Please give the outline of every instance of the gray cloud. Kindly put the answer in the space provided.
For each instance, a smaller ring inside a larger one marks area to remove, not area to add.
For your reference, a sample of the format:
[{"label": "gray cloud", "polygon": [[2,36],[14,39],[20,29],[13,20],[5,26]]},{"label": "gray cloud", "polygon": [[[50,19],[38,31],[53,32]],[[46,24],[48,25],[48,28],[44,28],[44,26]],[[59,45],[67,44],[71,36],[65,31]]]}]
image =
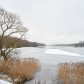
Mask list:
[{"label": "gray cloud", "polygon": [[19,15],[20,15],[25,25],[25,26],[29,27],[30,30],[28,35],[27,35],[29,39],[29,40],[34,41],[42,42],[50,44],[53,43],[65,43],[70,42],[68,43],[75,42],[76,42],[80,40],[84,40],[84,9],[84,0],[1,0],[1,1],[0,5],[9,11],[14,12]]}]

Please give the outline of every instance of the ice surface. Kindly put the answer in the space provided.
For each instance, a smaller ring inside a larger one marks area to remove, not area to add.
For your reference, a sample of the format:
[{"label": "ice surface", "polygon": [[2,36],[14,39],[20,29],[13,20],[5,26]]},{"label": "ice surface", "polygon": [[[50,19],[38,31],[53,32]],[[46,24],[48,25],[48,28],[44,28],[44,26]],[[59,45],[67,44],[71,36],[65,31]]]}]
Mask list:
[{"label": "ice surface", "polygon": [[25,48],[26,47],[18,49],[21,50],[20,57],[23,58],[27,58],[32,57],[37,59],[43,64],[47,64],[54,65],[59,63],[68,62],[73,62],[84,61],[84,55],[79,54],[75,53],[73,52],[75,51],[71,52],[66,51],[59,49],[53,49],[39,48],[35,48],[29,47]]}]

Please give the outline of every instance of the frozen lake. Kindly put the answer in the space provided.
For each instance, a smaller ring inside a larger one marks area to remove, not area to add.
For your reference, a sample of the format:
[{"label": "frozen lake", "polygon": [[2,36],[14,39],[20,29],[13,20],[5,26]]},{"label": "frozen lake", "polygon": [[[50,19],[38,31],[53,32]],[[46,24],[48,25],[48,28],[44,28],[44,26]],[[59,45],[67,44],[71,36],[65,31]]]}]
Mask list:
[{"label": "frozen lake", "polygon": [[48,84],[53,80],[51,79],[55,79],[57,72],[57,66],[59,63],[70,62],[83,62],[84,60],[84,48],[80,48],[68,47],[52,47],[38,48],[28,47],[24,47],[19,49],[21,53],[20,56],[20,57],[25,58],[33,57],[38,59],[41,63],[41,70],[38,72],[37,73],[34,79],[25,83],[26,84],[34,84],[34,82],[39,80],[48,82]]}]

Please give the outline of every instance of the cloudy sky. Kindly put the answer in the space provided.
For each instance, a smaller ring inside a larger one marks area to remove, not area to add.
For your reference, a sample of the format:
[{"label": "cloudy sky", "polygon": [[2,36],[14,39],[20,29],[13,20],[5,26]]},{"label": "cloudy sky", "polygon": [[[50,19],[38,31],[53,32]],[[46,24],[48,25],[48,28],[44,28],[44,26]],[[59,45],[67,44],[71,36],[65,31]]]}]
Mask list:
[{"label": "cloudy sky", "polygon": [[33,41],[42,42],[47,44],[51,44],[55,43],[53,44],[66,43],[70,43],[77,42],[81,40],[84,40],[84,0],[0,0],[0,6],[10,12],[16,13],[16,14],[20,16],[25,26],[29,28],[29,31],[26,37],[28,40]]}]

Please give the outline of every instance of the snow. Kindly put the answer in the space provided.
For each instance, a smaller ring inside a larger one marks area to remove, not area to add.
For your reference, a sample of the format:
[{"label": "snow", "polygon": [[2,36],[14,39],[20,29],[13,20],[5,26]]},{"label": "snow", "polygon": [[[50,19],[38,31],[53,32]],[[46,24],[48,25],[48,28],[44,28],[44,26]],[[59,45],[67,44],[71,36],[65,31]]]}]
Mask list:
[{"label": "snow", "polygon": [[52,54],[63,55],[68,56],[66,55],[73,56],[84,56],[76,53],[74,53],[65,51],[58,49],[48,49],[44,52],[47,54]]},{"label": "snow", "polygon": [[6,81],[0,79],[0,84],[13,84]]}]

